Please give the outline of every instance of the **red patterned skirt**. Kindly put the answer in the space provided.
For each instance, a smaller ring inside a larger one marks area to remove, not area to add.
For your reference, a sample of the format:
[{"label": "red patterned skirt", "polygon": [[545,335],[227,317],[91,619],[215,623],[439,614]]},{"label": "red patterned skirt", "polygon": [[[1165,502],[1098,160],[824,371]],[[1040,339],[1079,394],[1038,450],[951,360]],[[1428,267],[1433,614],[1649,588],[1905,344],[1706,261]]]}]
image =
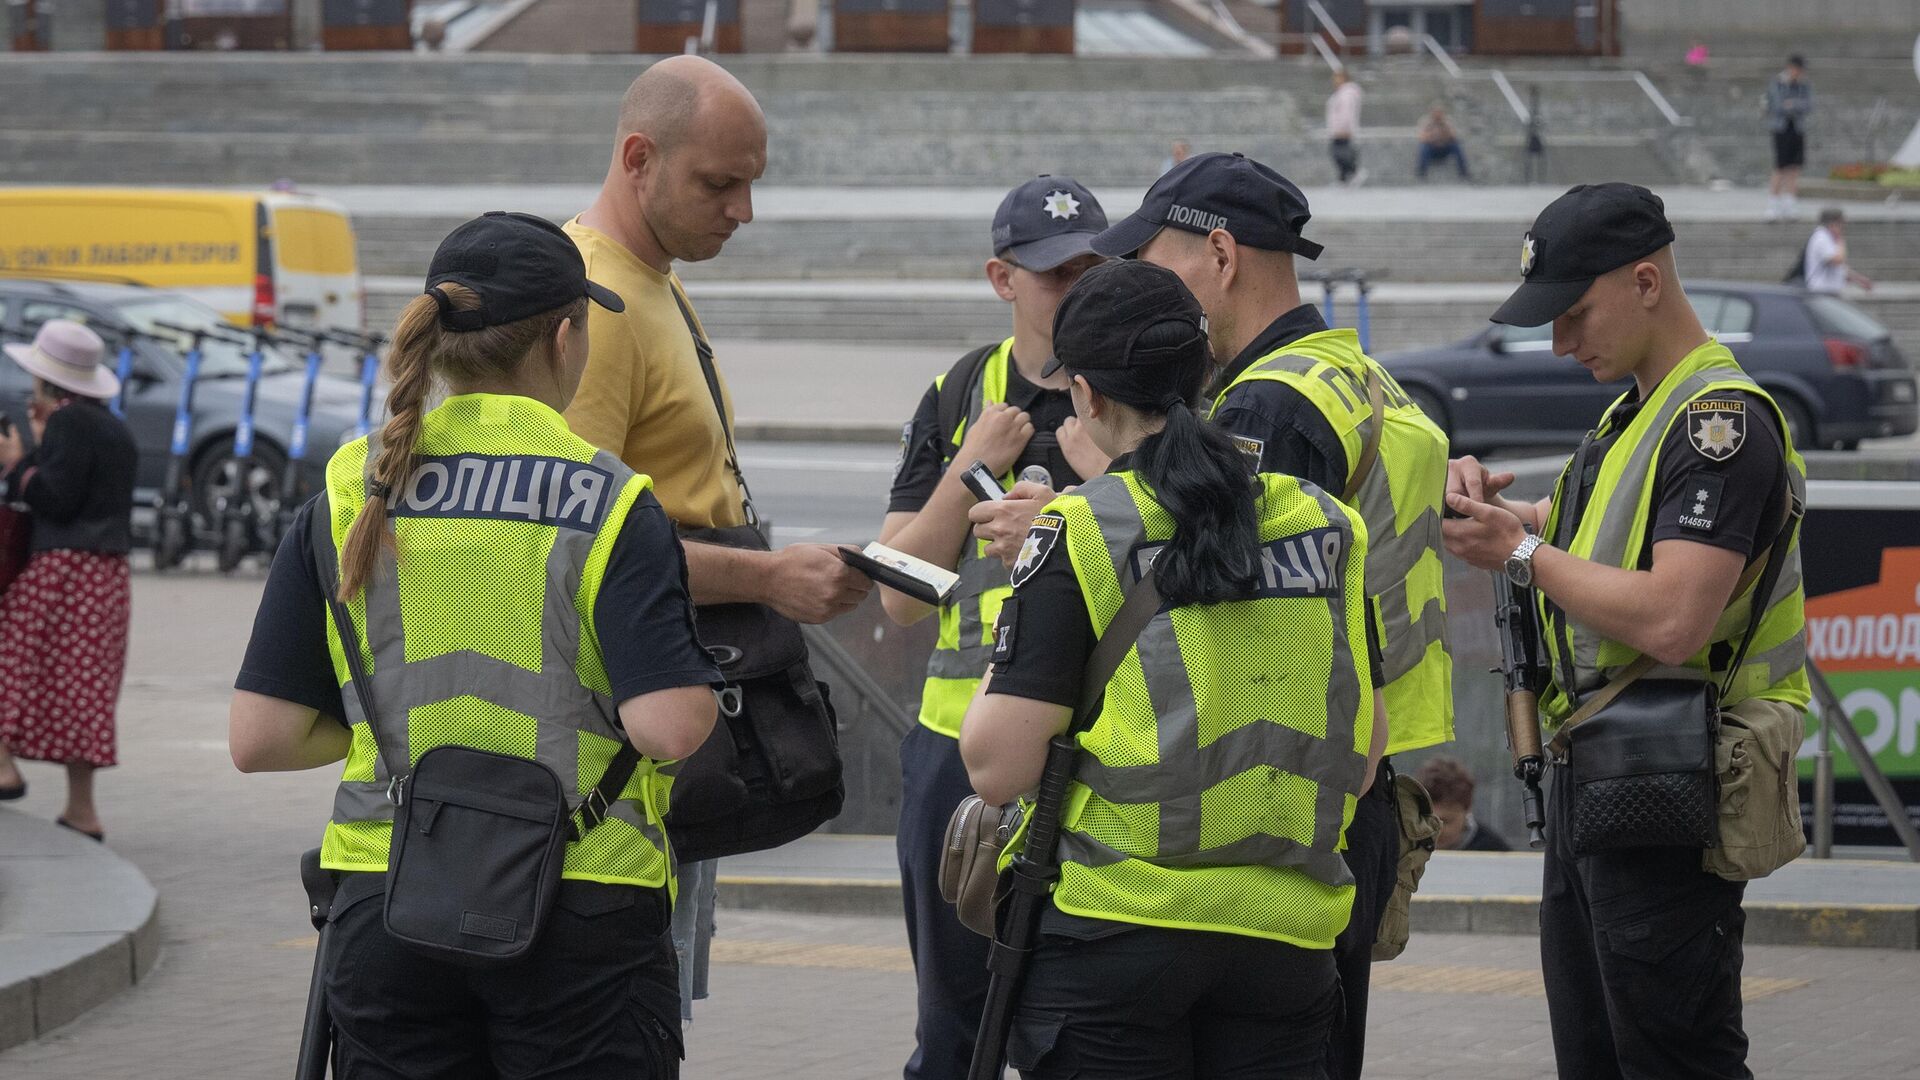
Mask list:
[{"label": "red patterned skirt", "polygon": [[130,578],[126,556],[70,550],[38,552],[0,598],[0,739],[15,756],[31,760],[88,763],[101,767],[116,765],[115,712],[124,674],[130,612]]}]

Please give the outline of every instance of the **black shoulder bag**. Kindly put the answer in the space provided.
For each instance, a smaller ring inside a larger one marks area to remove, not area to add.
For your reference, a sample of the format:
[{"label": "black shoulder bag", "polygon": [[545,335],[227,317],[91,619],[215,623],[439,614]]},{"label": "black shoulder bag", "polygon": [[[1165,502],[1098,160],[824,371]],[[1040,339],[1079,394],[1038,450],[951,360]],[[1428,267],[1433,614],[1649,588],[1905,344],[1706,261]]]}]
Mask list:
[{"label": "black shoulder bag", "polygon": [[[696,632],[726,680],[719,696],[720,718],[708,740],[678,767],[667,825],[677,858],[688,863],[777,847],[809,833],[838,814],[844,799],[836,717],[826,685],[813,678],[800,625],[760,603],[704,605],[695,609]],[[741,470],[709,343],[677,288],[673,293],[693,340],[724,433],[728,466],[741,489],[746,525],[722,528],[681,528],[682,540],[757,551],[771,551]]]},{"label": "black shoulder bag", "polygon": [[1726,684],[1684,678],[1643,678],[1658,662],[1643,654],[1582,703],[1554,735],[1550,750],[1568,764],[1572,780],[1568,839],[1570,853],[1576,858],[1600,852],[1654,846],[1713,848],[1720,844],[1716,755],[1721,703],[1753,640],[1780,569],[1796,516],[1793,496],[1789,490],[1785,522],[1769,547],[1745,568],[1734,589],[1730,605],[1752,588],[1751,615],[1727,666]]},{"label": "black shoulder bag", "polygon": [[485,967],[525,958],[535,947],[558,892],[567,843],[584,837],[606,817],[607,807],[623,792],[642,756],[624,739],[603,775],[575,812],[569,810],[569,790],[551,768],[534,760],[451,744],[430,748],[410,770],[408,746],[396,744],[379,722],[351,616],[337,596],[337,582],[327,581],[329,607],[342,643],[353,687],[389,776],[394,815],[384,907],[385,929],[397,940],[433,958],[469,967]]}]

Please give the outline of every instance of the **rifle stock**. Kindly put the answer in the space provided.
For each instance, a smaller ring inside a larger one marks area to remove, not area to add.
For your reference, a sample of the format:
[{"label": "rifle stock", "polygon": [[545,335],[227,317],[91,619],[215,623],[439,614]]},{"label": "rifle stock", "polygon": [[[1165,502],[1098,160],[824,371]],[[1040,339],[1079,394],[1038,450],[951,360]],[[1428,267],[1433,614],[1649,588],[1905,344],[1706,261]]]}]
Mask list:
[{"label": "rifle stock", "polygon": [[1523,784],[1523,811],[1531,848],[1538,850],[1545,845],[1543,803],[1540,786],[1545,764],[1538,708],[1538,694],[1547,681],[1547,669],[1531,589],[1518,589],[1503,572],[1496,571],[1493,575],[1495,592],[1494,613],[1501,644],[1501,672],[1505,688],[1507,734],[1515,778]]},{"label": "rifle stock", "polygon": [[1000,1080],[1005,1066],[1005,1049],[1026,966],[1033,950],[1044,904],[1059,873],[1057,847],[1061,815],[1078,745],[1071,734],[1061,734],[1051,739],[1041,781],[1030,814],[1025,842],[1009,868],[1011,895],[988,954],[989,986],[968,1075],[969,1080]]}]

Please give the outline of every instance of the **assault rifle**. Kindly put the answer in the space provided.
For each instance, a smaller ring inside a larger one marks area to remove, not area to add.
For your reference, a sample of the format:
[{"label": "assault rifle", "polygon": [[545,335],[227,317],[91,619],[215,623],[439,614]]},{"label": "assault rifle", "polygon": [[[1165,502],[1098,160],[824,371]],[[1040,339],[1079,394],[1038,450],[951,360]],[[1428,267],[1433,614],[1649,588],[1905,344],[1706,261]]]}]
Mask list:
[{"label": "assault rifle", "polygon": [[1523,811],[1531,849],[1544,847],[1544,816],[1540,786],[1545,764],[1537,698],[1547,683],[1548,671],[1532,590],[1516,587],[1503,571],[1494,573],[1494,614],[1501,645],[1501,672],[1505,688],[1507,737],[1515,776],[1523,785]]}]

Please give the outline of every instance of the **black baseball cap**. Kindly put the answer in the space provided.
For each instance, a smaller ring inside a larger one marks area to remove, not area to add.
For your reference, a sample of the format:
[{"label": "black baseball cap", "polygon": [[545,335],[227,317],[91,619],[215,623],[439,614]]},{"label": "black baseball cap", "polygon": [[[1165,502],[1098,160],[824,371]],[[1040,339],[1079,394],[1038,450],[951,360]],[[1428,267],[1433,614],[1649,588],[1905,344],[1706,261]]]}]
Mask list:
[{"label": "black baseball cap", "polygon": [[1091,239],[1109,225],[1098,199],[1086,188],[1071,178],[1043,174],[1014,188],[1002,199],[992,223],[993,252],[997,256],[1008,256],[1021,267],[1038,272],[1049,271],[1078,256],[1092,253]]},{"label": "black baseball cap", "polygon": [[[1105,263],[1088,270],[1064,296],[1056,310],[1053,326],[1054,355],[1041,370],[1044,377],[1065,366],[1080,371],[1118,371],[1141,368],[1190,358],[1207,347],[1206,321],[1199,302],[1172,271],[1153,264],[1130,260]],[[1145,331],[1169,322],[1189,328],[1189,335],[1179,338],[1168,335],[1150,347],[1139,342]]]},{"label": "black baseball cap", "polygon": [[1094,242],[1094,251],[1106,256],[1132,256],[1163,228],[1170,227],[1205,235],[1217,228],[1226,230],[1238,243],[1264,250],[1294,252],[1310,260],[1319,257],[1323,247],[1300,237],[1311,216],[1308,202],[1299,188],[1272,168],[1239,154],[1211,152],[1188,158],[1160,177],[1148,191],[1139,210],[1102,234]]},{"label": "black baseball cap", "polygon": [[[469,331],[513,322],[565,306],[584,296],[614,313],[625,310],[620,296],[586,278],[584,262],[573,241],[559,226],[535,215],[494,210],[459,226],[442,241],[431,262],[425,291],[440,300],[440,326],[451,331]],[[438,285],[453,281],[478,293],[482,302],[478,309],[455,309],[434,290]]]},{"label": "black baseball cap", "polygon": [[1659,197],[1644,187],[1618,182],[1575,186],[1541,211],[1523,241],[1521,271],[1524,282],[1490,318],[1496,323],[1527,327],[1549,324],[1581,298],[1597,277],[1641,259],[1673,243],[1674,233]]}]

